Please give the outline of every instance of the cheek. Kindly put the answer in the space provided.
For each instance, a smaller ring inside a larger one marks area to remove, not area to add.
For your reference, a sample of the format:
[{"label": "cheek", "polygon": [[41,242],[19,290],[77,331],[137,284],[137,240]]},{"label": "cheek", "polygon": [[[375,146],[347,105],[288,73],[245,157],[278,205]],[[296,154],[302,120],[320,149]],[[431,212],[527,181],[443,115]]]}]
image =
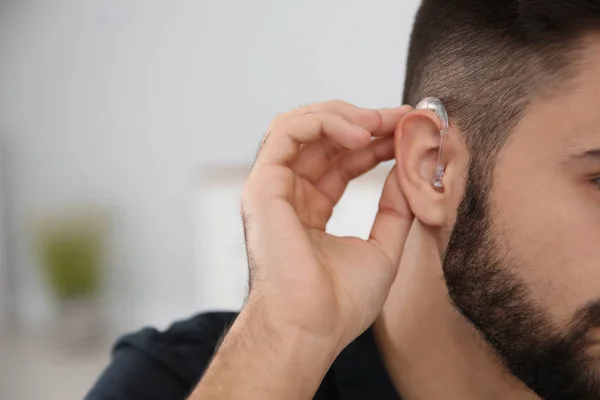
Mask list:
[{"label": "cheek", "polygon": [[499,243],[513,262],[514,271],[526,284],[534,301],[547,309],[557,323],[569,321],[577,310],[590,302],[600,298],[600,220],[599,216],[600,206],[582,192],[574,189],[569,181],[538,167],[529,170],[521,169],[520,174],[504,173],[498,168],[493,190],[494,222]]}]

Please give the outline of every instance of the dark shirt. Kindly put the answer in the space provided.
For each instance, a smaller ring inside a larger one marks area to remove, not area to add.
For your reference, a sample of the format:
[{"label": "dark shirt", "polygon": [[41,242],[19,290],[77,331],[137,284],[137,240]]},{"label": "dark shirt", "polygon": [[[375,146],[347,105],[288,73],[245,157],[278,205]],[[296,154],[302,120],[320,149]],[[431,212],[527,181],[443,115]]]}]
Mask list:
[{"label": "dark shirt", "polygon": [[[176,323],[164,332],[148,328],[121,338],[113,349],[112,360],[86,398],[86,400],[184,400],[191,393],[207,367],[221,338],[236,317],[235,313],[211,313],[199,315],[191,319]],[[362,400],[366,399],[389,400],[400,400],[382,363],[371,330],[368,330],[342,351],[333,364],[324,378],[314,398],[316,400]]]}]

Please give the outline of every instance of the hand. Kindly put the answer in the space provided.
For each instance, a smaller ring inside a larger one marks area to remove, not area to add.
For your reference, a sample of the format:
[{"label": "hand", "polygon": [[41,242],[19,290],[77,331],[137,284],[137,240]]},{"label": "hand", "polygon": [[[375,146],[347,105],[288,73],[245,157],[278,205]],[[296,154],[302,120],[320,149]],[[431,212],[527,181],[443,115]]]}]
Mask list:
[{"label": "hand", "polygon": [[338,352],[373,323],[381,311],[395,277],[407,234],[412,222],[412,215],[392,170],[384,186],[378,212],[368,241],[347,237],[334,237],[325,232],[326,224],[350,180],[394,157],[393,131],[409,107],[380,110],[365,110],[337,100],[303,107],[275,118],[264,140],[244,190],[242,208],[250,271],[250,291],[247,303],[224,339],[212,362],[190,399],[311,399]]},{"label": "hand", "polygon": [[395,277],[404,245],[413,217],[392,170],[384,186],[378,212],[368,240],[351,237],[336,237],[326,233],[325,228],[334,208],[351,180],[365,173],[380,163],[394,158],[393,134],[400,119],[411,109],[407,106],[389,109],[367,110],[339,101],[331,101],[303,107],[277,117],[271,124],[244,189],[242,208],[250,271],[250,293],[243,314],[260,311],[270,324],[289,332],[289,328],[331,339],[338,352],[371,325],[382,309]]}]

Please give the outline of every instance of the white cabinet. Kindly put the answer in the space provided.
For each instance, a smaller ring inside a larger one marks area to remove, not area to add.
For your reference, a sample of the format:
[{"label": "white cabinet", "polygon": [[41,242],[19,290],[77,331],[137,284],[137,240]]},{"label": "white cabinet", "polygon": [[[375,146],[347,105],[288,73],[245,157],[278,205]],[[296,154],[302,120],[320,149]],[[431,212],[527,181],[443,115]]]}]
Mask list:
[{"label": "white cabinet", "polygon": [[247,288],[247,265],[240,212],[240,194],[248,168],[221,168],[203,171],[203,177],[196,193],[194,205],[195,291],[196,307],[201,311],[220,309],[239,309],[243,301]]},{"label": "white cabinet", "polygon": [[[247,291],[247,266],[240,212],[240,195],[249,167],[220,167],[204,169],[197,188],[194,202],[195,258],[195,286],[196,306],[201,311],[224,309],[240,309]],[[328,226],[328,232],[339,235],[353,235],[366,238],[375,215],[384,180],[391,166],[387,165],[379,168],[352,183],[336,208]]]}]

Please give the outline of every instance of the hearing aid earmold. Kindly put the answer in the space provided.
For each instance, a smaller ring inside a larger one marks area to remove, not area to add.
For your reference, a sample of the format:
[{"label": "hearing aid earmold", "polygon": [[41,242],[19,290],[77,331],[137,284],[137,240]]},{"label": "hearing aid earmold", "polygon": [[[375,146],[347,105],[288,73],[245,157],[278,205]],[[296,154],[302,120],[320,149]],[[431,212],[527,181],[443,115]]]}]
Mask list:
[{"label": "hearing aid earmold", "polygon": [[440,143],[438,156],[435,173],[432,183],[435,188],[443,188],[443,182],[442,180],[445,172],[444,151],[445,138],[449,131],[449,120],[448,115],[442,101],[434,97],[427,97],[418,103],[415,109],[424,109],[432,111],[437,115],[440,120],[441,127],[440,132]]}]

